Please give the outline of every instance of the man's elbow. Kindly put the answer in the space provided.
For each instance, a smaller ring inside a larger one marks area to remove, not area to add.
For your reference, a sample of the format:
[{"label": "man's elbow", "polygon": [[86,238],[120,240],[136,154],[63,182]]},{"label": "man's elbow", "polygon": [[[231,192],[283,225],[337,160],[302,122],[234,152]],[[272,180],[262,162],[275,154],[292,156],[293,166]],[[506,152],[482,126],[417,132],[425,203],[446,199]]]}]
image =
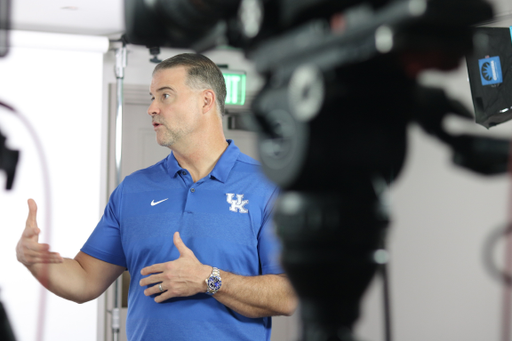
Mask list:
[{"label": "man's elbow", "polygon": [[78,304],[83,304],[93,300],[95,298],[79,297],[73,297],[75,298],[71,298],[70,300]]},{"label": "man's elbow", "polygon": [[102,292],[86,292],[79,295],[77,295],[73,297],[67,298],[70,300],[74,302],[79,304],[83,304],[91,301],[99,297],[102,293]]},{"label": "man's elbow", "polygon": [[279,275],[279,277],[283,278],[285,282],[285,286],[283,292],[283,298],[281,302],[280,309],[279,315],[290,316],[294,314],[298,306],[299,300],[297,295],[290,282],[288,277],[284,274]]},{"label": "man's elbow", "polygon": [[280,313],[280,315],[287,316],[292,316],[295,312],[297,308],[298,304],[298,298],[295,296],[291,297],[289,297],[283,305],[283,309]]}]

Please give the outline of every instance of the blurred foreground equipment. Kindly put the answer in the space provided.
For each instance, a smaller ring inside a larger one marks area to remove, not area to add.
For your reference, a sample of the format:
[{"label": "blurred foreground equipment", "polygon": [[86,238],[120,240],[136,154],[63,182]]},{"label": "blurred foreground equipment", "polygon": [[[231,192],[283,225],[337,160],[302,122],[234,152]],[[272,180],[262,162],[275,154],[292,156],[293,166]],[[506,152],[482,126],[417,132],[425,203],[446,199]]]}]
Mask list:
[{"label": "blurred foreground equipment", "polygon": [[14,334],[11,328],[7,314],[5,310],[1,301],[0,302],[0,340],[5,341],[15,341],[15,339]]},{"label": "blurred foreground equipment", "polygon": [[10,18],[11,12],[11,0],[0,0],[0,57],[4,57],[8,53],[9,49],[9,32],[11,24]]},{"label": "blurred foreground equipment", "polygon": [[[11,150],[6,144],[7,138],[0,132],[0,170],[5,172],[7,176],[6,185],[5,189],[9,190],[12,189],[13,184],[15,176],[16,169],[19,157],[19,151],[15,150]],[[10,107],[0,102],[0,110],[9,111],[10,113],[14,113],[14,110]]]},{"label": "blurred foreground equipment", "polygon": [[[303,326],[303,341],[354,341],[352,330],[358,317],[361,297],[377,271],[385,268],[386,259],[382,257],[390,217],[384,197],[386,187],[400,174],[406,151],[406,130],[409,123],[415,121],[426,131],[446,143],[452,149],[455,163],[481,174],[497,174],[507,171],[509,141],[466,135],[453,135],[443,130],[442,121],[449,114],[473,120],[473,115],[460,103],[447,97],[442,90],[420,86],[415,78],[426,69],[450,70],[457,67],[464,56],[474,49],[473,26],[492,17],[492,7],[485,0],[375,0],[371,1],[297,0],[227,0],[223,1],[189,0],[165,1],[125,0],[126,38],[131,43],[149,46],[188,47],[200,52],[222,43],[241,48],[267,82],[253,101],[251,121],[259,133],[259,152],[263,168],[268,177],[282,188],[282,194],[276,205],[275,219],[283,247],[282,260],[286,271],[300,297]],[[386,340],[391,340],[388,311]]]}]

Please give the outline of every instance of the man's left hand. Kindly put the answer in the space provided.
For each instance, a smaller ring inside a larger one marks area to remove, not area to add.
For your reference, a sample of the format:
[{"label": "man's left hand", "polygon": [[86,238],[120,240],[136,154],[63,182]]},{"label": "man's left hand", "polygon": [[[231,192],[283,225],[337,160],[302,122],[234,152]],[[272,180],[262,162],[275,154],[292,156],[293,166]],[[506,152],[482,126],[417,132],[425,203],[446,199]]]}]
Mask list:
[{"label": "man's left hand", "polygon": [[[160,303],[174,297],[183,297],[206,292],[206,285],[205,280],[210,274],[212,270],[211,266],[204,265],[197,259],[192,250],[187,247],[182,240],[178,232],[176,232],[173,237],[174,244],[177,248],[180,254],[179,258],[173,261],[153,265],[142,269],[140,274],[144,276],[151,275],[140,281],[140,286],[154,285],[144,290],[146,296],[156,295],[155,302]],[[159,284],[161,284],[162,292],[160,289]]]}]

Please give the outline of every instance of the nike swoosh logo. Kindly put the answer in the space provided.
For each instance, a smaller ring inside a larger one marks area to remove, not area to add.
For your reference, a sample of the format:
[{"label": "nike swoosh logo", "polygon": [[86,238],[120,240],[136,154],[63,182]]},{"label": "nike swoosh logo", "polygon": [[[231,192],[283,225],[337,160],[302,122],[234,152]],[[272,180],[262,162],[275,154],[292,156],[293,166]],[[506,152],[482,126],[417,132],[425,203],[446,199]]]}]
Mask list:
[{"label": "nike swoosh logo", "polygon": [[161,200],[157,202],[153,202],[155,201],[153,200],[152,199],[151,206],[154,206],[167,200],[169,199],[167,198],[162,200]]}]

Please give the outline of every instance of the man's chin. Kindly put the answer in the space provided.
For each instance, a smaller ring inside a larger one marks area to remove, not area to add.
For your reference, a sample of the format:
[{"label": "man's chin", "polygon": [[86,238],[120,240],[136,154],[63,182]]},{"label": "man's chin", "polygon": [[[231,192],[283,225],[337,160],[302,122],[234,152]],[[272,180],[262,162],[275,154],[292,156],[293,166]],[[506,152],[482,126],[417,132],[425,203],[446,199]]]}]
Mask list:
[{"label": "man's chin", "polygon": [[173,141],[165,140],[161,140],[157,138],[157,142],[160,146],[169,148],[173,145],[175,141],[171,140]]}]

